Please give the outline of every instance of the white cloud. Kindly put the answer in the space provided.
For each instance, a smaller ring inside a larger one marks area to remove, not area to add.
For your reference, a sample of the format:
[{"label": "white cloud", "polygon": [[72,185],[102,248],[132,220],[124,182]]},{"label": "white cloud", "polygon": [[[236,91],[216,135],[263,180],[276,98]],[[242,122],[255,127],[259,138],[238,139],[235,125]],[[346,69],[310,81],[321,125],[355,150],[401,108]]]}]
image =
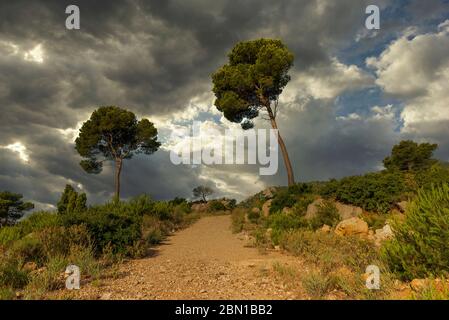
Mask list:
[{"label": "white cloud", "polygon": [[7,149],[15,153],[17,153],[20,159],[25,162],[29,162],[29,157],[26,146],[20,142],[15,142],[17,143],[10,144],[2,147],[2,148]]},{"label": "white cloud", "polygon": [[346,65],[342,63],[336,58],[332,58],[331,63],[327,64],[322,64],[312,68],[304,72],[300,72],[292,75],[292,81],[287,86],[280,98],[282,102],[290,102],[294,101],[299,93],[306,96],[309,95],[317,99],[334,98],[345,91],[366,88],[374,85],[374,78],[369,74],[355,65]]},{"label": "white cloud", "polygon": [[27,52],[25,52],[24,57],[25,60],[27,61],[39,63],[43,63],[44,61],[44,53],[43,51],[42,44],[39,44],[31,50]]},{"label": "white cloud", "polygon": [[367,65],[375,69],[377,76],[376,82],[385,92],[403,99],[405,106],[401,115],[404,122],[404,131],[409,131],[418,124],[426,122],[449,120],[449,19],[439,25],[439,32],[422,34],[413,36],[411,32],[408,32],[398,39],[390,44],[379,57],[372,57],[366,60]]}]

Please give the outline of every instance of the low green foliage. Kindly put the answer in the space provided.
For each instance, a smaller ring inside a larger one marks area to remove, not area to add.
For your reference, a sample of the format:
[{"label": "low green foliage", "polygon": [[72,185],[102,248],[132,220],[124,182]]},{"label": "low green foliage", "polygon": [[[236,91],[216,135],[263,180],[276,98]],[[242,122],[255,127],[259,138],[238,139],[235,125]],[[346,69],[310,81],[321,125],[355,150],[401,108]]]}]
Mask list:
[{"label": "low green foliage", "polygon": [[341,219],[337,209],[335,205],[332,201],[327,201],[325,200],[322,204],[318,206],[318,209],[315,217],[311,218],[309,222],[310,227],[314,230],[321,228],[325,224],[332,227],[336,226]]},{"label": "low green foliage", "polygon": [[280,238],[280,245],[286,250],[296,255],[300,255],[309,261],[316,263],[322,270],[329,271],[335,270],[341,267],[348,267],[353,271],[359,273],[363,273],[368,265],[373,264],[380,265],[380,260],[373,243],[356,237],[343,237],[330,233],[316,232],[305,230],[295,230],[284,233]]},{"label": "low green foliage", "polygon": [[209,212],[212,212],[223,211],[227,209],[225,205],[219,200],[211,200],[210,202],[209,200],[208,206]]},{"label": "low green foliage", "polygon": [[400,201],[403,194],[409,191],[405,182],[404,175],[400,172],[381,172],[377,173],[371,173],[361,176],[357,176],[347,177],[340,180],[330,180],[322,190],[322,195],[328,197],[332,197],[344,203],[361,207],[365,210],[374,212],[387,213],[392,207],[394,203]]},{"label": "low green foliage", "polygon": [[8,256],[4,257],[0,260],[0,288],[9,288],[16,289],[21,288],[27,284],[29,279],[27,272],[21,269],[22,262],[15,257]]},{"label": "low green foliage", "polygon": [[404,279],[422,278],[432,276],[444,276],[448,274],[449,258],[449,185],[445,184],[428,190],[424,190],[420,191],[416,199],[411,203],[407,209],[405,221],[393,223],[392,227],[395,237],[385,245],[382,252],[384,258],[390,266],[391,270]]}]

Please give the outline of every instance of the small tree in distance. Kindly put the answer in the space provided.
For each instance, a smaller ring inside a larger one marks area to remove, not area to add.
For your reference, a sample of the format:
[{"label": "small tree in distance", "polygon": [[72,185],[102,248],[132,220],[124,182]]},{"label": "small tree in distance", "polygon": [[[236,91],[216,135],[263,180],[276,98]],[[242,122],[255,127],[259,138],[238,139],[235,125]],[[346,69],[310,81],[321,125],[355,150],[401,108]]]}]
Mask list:
[{"label": "small tree in distance", "polygon": [[388,157],[383,160],[384,167],[389,170],[396,169],[403,171],[415,171],[429,168],[432,165],[438,161],[432,158],[434,152],[438,146],[437,144],[423,143],[419,144],[410,140],[403,140],[392,148],[391,156]]},{"label": "small tree in distance", "polygon": [[207,196],[211,195],[215,192],[209,187],[205,186],[199,186],[193,189],[193,193],[194,197],[199,198],[200,198],[205,202],[207,202]]},{"label": "small tree in distance", "polygon": [[30,210],[34,208],[34,204],[29,202],[25,202],[21,199],[24,197],[20,194],[13,193],[11,192],[5,191],[0,193],[0,227],[7,225],[12,225],[19,219],[23,216],[24,212]]},{"label": "small tree in distance", "polygon": [[108,161],[114,161],[115,165],[115,199],[118,200],[120,196],[120,176],[122,169],[124,159],[130,159],[134,154],[143,153],[149,155],[158,150],[160,144],[157,140],[157,130],[153,124],[148,119],[137,120],[135,114],[130,111],[114,106],[101,107],[93,112],[89,120],[84,123],[76,140],[76,149],[80,155],[84,158],[80,163],[81,167],[87,172],[96,174],[102,172],[103,162]]},{"label": "small tree in distance", "polygon": [[74,212],[80,212],[87,209],[86,202],[87,202],[87,198],[85,193],[81,193],[76,192],[72,186],[67,184],[62,194],[60,199],[57,204],[58,214],[64,214]]}]

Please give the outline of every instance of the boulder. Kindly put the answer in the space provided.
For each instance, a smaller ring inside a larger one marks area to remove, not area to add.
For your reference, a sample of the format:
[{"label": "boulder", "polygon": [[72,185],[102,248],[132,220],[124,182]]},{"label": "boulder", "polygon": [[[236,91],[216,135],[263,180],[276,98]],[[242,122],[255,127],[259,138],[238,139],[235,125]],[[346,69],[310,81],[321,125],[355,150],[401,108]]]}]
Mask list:
[{"label": "boulder", "polygon": [[368,234],[368,224],[364,221],[361,219],[357,217],[353,217],[342,221],[338,224],[335,230],[335,234],[342,236],[347,236],[354,235],[367,236]]},{"label": "boulder", "polygon": [[[345,204],[338,202],[334,202],[334,204],[340,216],[341,220],[350,219],[348,218],[356,217],[360,216],[363,212],[362,208],[350,205]],[[316,216],[317,213],[320,206],[321,205],[323,204],[324,200],[320,198],[314,201],[307,207],[307,211],[305,217],[306,219],[310,219]]]},{"label": "boulder", "polygon": [[209,207],[208,203],[196,203],[191,206],[192,211],[200,212],[204,212],[208,210],[209,208]]},{"label": "boulder", "polygon": [[289,214],[293,212],[293,209],[288,207],[284,207],[282,211],[282,213],[287,214]]},{"label": "boulder", "polygon": [[332,228],[328,225],[324,224],[320,230],[321,232],[326,233],[330,233],[331,229]]},{"label": "boulder", "polygon": [[271,240],[272,230],[272,228],[268,228],[265,233],[265,236],[267,240]]},{"label": "boulder", "polygon": [[386,224],[383,228],[375,230],[374,239],[376,245],[379,246],[380,246],[381,242],[382,242],[393,237],[394,235],[391,228],[389,224]]},{"label": "boulder", "polygon": [[267,217],[269,215],[270,211],[271,203],[272,203],[272,199],[271,199],[267,201],[263,204],[262,208],[262,212],[265,217]]},{"label": "boulder", "polygon": [[337,209],[342,220],[348,219],[353,217],[357,217],[361,215],[363,212],[362,208],[355,206],[344,204],[339,202],[335,202],[335,205]]},{"label": "boulder", "polygon": [[306,219],[310,219],[316,216],[319,207],[323,202],[324,200],[320,198],[315,200],[310,204],[308,205],[305,217]]},{"label": "boulder", "polygon": [[34,262],[28,262],[24,264],[23,269],[25,271],[29,272],[36,271],[38,268],[37,264]]}]

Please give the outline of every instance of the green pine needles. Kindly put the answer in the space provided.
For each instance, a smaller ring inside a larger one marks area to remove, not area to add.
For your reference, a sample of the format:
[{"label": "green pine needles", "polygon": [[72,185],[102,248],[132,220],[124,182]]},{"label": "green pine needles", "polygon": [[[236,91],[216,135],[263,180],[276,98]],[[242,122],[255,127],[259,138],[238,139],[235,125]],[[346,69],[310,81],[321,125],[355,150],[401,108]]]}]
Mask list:
[{"label": "green pine needles", "polygon": [[449,184],[441,184],[443,185],[435,186],[428,190],[421,190],[418,194],[417,198],[411,203],[407,211],[405,221],[401,222],[394,222],[392,226],[395,236],[390,242],[386,243],[382,251],[382,255],[389,265],[392,271],[405,280],[416,278],[447,276],[449,272]]}]

